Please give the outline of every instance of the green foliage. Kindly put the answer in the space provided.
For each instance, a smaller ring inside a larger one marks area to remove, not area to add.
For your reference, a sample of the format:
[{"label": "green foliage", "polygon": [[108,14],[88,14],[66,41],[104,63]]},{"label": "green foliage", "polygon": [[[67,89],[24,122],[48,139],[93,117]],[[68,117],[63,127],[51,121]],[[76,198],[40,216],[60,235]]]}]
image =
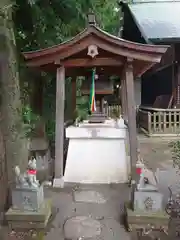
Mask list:
[{"label": "green foliage", "polygon": [[[59,43],[67,39],[72,37],[81,31],[86,26],[87,22],[87,14],[89,13],[90,9],[93,10],[98,20],[98,24],[105,30],[111,33],[116,34],[118,33],[119,23],[119,13],[114,10],[117,5],[116,0],[85,0],[50,0],[52,1],[44,0],[16,0],[16,4],[14,8],[14,18],[17,42],[20,50],[26,51],[51,46]],[[25,21],[26,18],[29,21]]]},{"label": "green foliage", "polygon": [[[114,9],[118,6],[116,0],[57,0],[15,0],[13,19],[14,19],[15,31],[17,45],[19,52],[24,51],[30,51],[52,46],[60,43],[74,36],[84,29],[87,25],[87,16],[90,10],[94,12],[97,18],[98,25],[103,29],[113,34],[117,35],[119,26],[119,13]],[[55,135],[55,81],[55,75],[48,74],[42,78],[44,78],[44,109],[43,114],[46,124],[46,130],[49,138],[53,140]],[[31,82],[31,78],[24,66],[22,59],[21,60],[21,90],[23,99],[26,104],[33,90]],[[77,86],[77,114],[81,120],[87,117],[89,106],[89,98],[81,96],[81,87],[82,79],[79,79]],[[65,121],[71,116],[71,105],[72,101],[71,96],[71,79],[66,79]],[[26,133],[29,134],[33,133],[34,120],[28,122]],[[32,113],[29,108],[28,113],[32,116]],[[23,114],[27,114],[26,110]]]},{"label": "green foliage", "polygon": [[82,96],[81,89],[82,84],[84,80],[84,78],[78,78],[76,83],[77,87],[76,106],[77,104],[76,108],[76,112],[77,116],[79,119],[81,121],[87,118],[89,107],[89,100],[87,96]]},{"label": "green foliage", "polygon": [[171,147],[172,153],[173,162],[173,166],[178,168],[179,170],[180,168],[180,140],[175,141],[171,142],[169,146]]},{"label": "green foliage", "polygon": [[37,124],[40,119],[40,116],[37,115],[33,113],[32,109],[28,106],[30,105],[27,105],[23,106],[22,112],[22,116],[24,125],[24,132],[26,137],[31,137],[34,133],[35,128]]},{"label": "green foliage", "polygon": [[47,120],[46,121],[46,132],[47,136],[50,141],[50,142],[54,142],[55,138],[55,119],[49,119]]}]

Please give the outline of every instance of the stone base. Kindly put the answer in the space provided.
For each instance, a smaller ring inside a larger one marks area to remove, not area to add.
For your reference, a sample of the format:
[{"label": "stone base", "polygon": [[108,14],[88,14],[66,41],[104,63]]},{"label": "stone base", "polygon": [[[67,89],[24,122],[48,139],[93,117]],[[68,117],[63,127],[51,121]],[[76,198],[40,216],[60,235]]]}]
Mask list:
[{"label": "stone base", "polygon": [[42,184],[39,188],[34,188],[36,189],[30,188],[16,188],[12,190],[12,209],[16,210],[17,209],[21,211],[38,211],[38,210],[43,203],[44,201],[44,192]]},{"label": "stone base", "polygon": [[7,211],[6,215],[6,219],[8,223],[9,228],[12,229],[44,229],[46,226],[50,217],[52,212],[51,201],[49,200],[45,200],[38,212],[32,212],[26,211],[14,210],[11,208]]},{"label": "stone base", "polygon": [[159,229],[163,226],[166,230],[168,228],[169,220],[169,215],[167,215],[165,211],[151,212],[147,212],[140,210],[136,210],[134,211],[130,208],[128,203],[126,203],[125,206],[125,215],[126,219],[125,220],[127,227],[129,231],[141,229],[148,226],[148,224],[155,226],[154,227],[154,229]]},{"label": "stone base", "polygon": [[54,178],[53,185],[54,188],[64,188],[64,181],[63,177],[61,178]]}]

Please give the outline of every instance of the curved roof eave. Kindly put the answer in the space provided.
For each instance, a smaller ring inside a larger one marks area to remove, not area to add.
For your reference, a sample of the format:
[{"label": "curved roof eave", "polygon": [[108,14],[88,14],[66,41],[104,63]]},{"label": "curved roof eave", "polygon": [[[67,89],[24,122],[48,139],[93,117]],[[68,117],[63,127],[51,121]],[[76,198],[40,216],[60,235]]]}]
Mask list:
[{"label": "curved roof eave", "polygon": [[79,42],[79,41],[92,34],[93,34],[105,41],[111,43],[115,44],[117,46],[127,48],[131,50],[142,52],[145,54],[151,53],[151,54],[155,53],[156,54],[162,54],[166,52],[169,46],[163,45],[159,46],[146,44],[141,44],[129,41],[123,39],[110,34],[104,31],[98,27],[93,25],[91,25],[83,31],[81,32],[77,35],[69,40],[57,45],[47,48],[39,50],[28,52],[24,52],[23,54],[26,60],[31,60],[49,55],[57,54],[57,53],[61,54],[61,51],[63,51],[68,47]]}]

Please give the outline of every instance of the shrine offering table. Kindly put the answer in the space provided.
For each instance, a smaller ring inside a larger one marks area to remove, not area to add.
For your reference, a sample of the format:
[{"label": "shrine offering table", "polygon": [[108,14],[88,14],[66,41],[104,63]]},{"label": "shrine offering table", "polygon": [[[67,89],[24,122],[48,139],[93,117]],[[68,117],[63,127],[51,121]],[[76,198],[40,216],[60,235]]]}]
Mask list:
[{"label": "shrine offering table", "polygon": [[108,120],[103,123],[91,124],[93,123],[83,122],[79,127],[71,126],[66,129],[66,137],[69,138],[69,145],[66,164],[64,177],[64,181],[66,182],[90,184],[102,184],[119,183],[123,183],[128,182],[128,164],[126,154],[126,149],[125,144],[126,134],[127,130],[125,125],[121,124],[115,127],[113,121]]}]

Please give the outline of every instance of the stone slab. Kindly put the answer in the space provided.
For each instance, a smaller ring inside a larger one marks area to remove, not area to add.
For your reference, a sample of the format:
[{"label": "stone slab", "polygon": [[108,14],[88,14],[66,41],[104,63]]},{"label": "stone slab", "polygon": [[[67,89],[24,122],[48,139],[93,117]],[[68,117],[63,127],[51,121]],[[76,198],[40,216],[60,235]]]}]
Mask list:
[{"label": "stone slab", "polygon": [[101,233],[101,226],[100,222],[89,217],[85,216],[79,216],[71,218],[65,222],[64,227],[64,233],[65,239],[69,239],[90,238],[94,238],[100,235]]},{"label": "stone slab", "polygon": [[38,227],[38,225],[41,226],[45,226],[47,223],[51,215],[52,208],[51,205],[51,201],[47,199],[46,199],[42,205],[38,212],[33,212],[25,211],[15,210],[11,208],[7,211],[6,215],[6,219],[11,226],[16,226],[17,229],[18,225],[20,228],[28,228],[33,226],[33,225]]},{"label": "stone slab", "polygon": [[99,192],[95,191],[75,191],[74,194],[74,198],[75,202],[80,202],[91,203],[95,203],[102,204],[106,202],[106,200]]}]

